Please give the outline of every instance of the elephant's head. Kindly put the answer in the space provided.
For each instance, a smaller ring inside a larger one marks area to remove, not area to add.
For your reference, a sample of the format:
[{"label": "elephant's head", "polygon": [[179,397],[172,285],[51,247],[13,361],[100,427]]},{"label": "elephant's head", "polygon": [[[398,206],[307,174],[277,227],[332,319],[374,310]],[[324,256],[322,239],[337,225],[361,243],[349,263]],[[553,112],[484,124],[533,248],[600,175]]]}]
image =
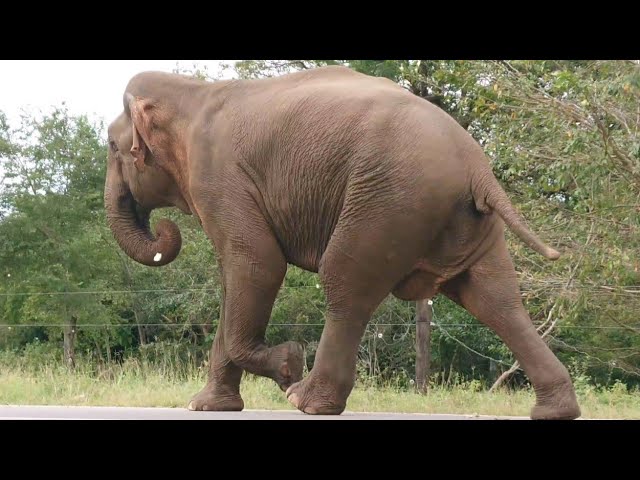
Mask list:
[{"label": "elephant's head", "polygon": [[160,266],[168,264],[176,258],[181,248],[181,235],[177,225],[166,219],[160,220],[155,227],[155,237],[150,230],[150,214],[153,209],[175,206],[185,213],[192,213],[175,179],[178,166],[176,162],[176,147],[168,125],[169,107],[152,98],[135,96],[127,92],[124,96],[124,111],[108,127],[108,160],[104,199],[108,222],[118,244],[127,255],[139,263],[150,266]]}]

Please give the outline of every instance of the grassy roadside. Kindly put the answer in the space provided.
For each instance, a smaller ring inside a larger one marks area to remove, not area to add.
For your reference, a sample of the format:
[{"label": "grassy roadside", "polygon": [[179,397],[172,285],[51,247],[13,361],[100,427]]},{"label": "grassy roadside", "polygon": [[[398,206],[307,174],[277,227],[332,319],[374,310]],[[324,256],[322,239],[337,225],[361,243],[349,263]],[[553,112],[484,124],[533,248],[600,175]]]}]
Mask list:
[{"label": "grassy roadside", "polygon": [[[0,404],[52,405],[185,407],[190,397],[199,391],[204,384],[203,374],[176,375],[154,371],[150,372],[126,368],[111,368],[96,375],[83,372],[70,374],[62,367],[44,367],[36,371],[15,367],[0,366]],[[527,391],[490,393],[478,389],[474,383],[452,387],[433,387],[426,396],[391,387],[374,387],[356,386],[346,408],[351,411],[384,411],[426,413],[444,413],[527,416],[534,401],[534,393]],[[628,392],[621,384],[607,390],[579,386],[578,391],[584,418],[629,419],[640,419],[640,392]],[[243,379],[241,390],[247,409],[293,409],[283,394],[272,381],[262,378],[248,376]]]}]

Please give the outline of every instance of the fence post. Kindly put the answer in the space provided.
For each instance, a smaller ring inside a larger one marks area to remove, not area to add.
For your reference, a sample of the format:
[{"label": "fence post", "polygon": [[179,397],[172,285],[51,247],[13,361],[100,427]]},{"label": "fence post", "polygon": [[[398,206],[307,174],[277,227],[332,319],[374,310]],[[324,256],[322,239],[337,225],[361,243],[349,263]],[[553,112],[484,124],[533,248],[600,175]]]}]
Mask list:
[{"label": "fence post", "polygon": [[430,360],[431,356],[430,351],[431,323],[432,319],[432,300],[421,300],[416,303],[416,362],[415,366],[416,378],[416,387],[419,393],[425,393],[428,388],[428,382],[430,371]]}]

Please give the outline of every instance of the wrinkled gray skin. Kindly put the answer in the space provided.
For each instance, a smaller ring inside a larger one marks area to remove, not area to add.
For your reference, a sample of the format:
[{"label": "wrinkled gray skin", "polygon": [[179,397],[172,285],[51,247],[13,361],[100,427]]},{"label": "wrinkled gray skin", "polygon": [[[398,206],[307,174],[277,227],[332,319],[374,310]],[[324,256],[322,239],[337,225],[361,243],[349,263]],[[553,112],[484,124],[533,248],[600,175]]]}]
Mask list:
[{"label": "wrinkled gray skin", "polygon": [[[211,353],[208,384],[188,403],[191,410],[240,410],[245,408],[239,390],[242,370],[274,379],[294,406],[309,414],[341,414],[354,384],[358,345],[373,312],[389,293],[411,302],[444,293],[497,333],[514,353],[535,388],[537,400],[530,416],[537,419],[572,419],[581,415],[569,374],[539,336],[522,304],[514,268],[504,237],[505,223],[527,245],[552,261],[560,255],[529,230],[497,182],[479,145],[448,114],[390,81],[363,75],[343,67],[325,67],[274,78],[209,83],[173,74],[146,71],[131,78],[124,95],[124,111],[109,127],[109,151],[105,198],[109,224],[121,248],[135,261],[155,267],[174,261],[181,247],[180,231],[171,221],[161,220],[151,234],[148,216],[153,209],[172,206],[197,217],[220,257],[224,297],[220,324]],[[289,263],[319,274],[327,299],[326,321],[312,371],[302,379],[303,359],[301,346],[292,342],[267,347],[263,335]]]}]

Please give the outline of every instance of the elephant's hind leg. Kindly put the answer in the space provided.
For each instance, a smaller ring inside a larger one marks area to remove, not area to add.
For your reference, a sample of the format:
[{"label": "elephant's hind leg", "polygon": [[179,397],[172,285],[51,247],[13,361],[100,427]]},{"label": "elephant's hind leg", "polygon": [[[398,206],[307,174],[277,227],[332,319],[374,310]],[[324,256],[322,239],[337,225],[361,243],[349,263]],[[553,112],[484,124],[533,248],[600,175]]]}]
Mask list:
[{"label": "elephant's hind leg", "polygon": [[462,275],[442,286],[441,291],[461,305],[480,321],[490,327],[505,343],[515,356],[533,385],[536,395],[537,401],[531,412],[531,419],[575,419],[581,415],[573,385],[567,370],[549,348],[537,332],[522,303],[515,271],[503,238],[499,244]]},{"label": "elephant's hind leg", "polygon": [[308,414],[336,415],[342,413],[346,407],[346,403],[355,383],[356,367],[358,348],[372,312],[385,296],[380,290],[371,276],[353,265],[349,260],[350,254],[343,255],[332,253],[329,261],[324,264],[320,272],[327,298],[327,308],[325,324],[318,347],[313,368],[305,379],[291,386],[286,393],[288,400],[298,409]]},{"label": "elephant's hind leg", "polygon": [[327,308],[325,324],[318,347],[313,367],[307,378],[287,389],[287,399],[301,411],[310,414],[339,414],[343,412],[348,398],[355,384],[358,349],[367,325],[374,311],[411,268],[418,256],[411,251],[417,251],[419,242],[412,246],[407,239],[419,238],[400,221],[389,220],[375,229],[368,228],[369,217],[361,216],[358,220],[339,223],[321,261],[319,273],[327,297]]}]

